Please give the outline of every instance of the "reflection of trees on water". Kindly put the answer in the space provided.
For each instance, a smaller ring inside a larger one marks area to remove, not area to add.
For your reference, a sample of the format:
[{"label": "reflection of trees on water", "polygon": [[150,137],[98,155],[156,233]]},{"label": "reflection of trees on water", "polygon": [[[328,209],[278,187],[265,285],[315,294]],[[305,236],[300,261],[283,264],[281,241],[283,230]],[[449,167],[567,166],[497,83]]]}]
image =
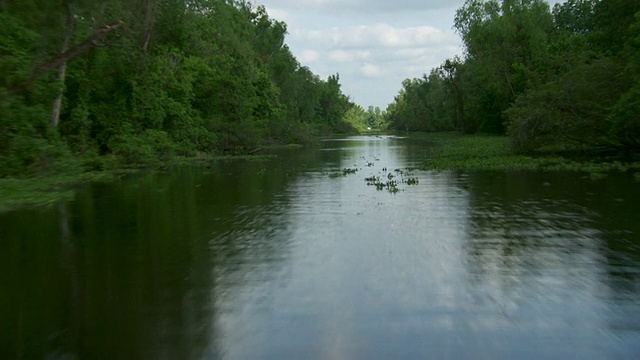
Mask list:
[{"label": "reflection of trees on water", "polygon": [[[210,293],[197,290],[208,287],[211,281],[206,246],[198,237],[201,233],[196,204],[192,197],[177,201],[170,180],[143,178],[136,190],[129,184],[95,184],[75,202],[60,205],[50,211],[9,213],[3,217],[7,220],[18,218],[29,220],[6,227],[15,230],[6,240],[17,247],[8,256],[23,259],[13,262],[8,270],[6,262],[0,265],[2,272],[14,270],[15,280],[11,285],[13,295],[8,304],[21,310],[17,316],[7,313],[10,320],[8,352],[10,357],[41,358],[45,357],[116,358],[189,358],[202,356],[214,334],[210,324],[201,320],[212,316]],[[0,311],[11,311],[4,305]]]},{"label": "reflection of trees on water", "polygon": [[629,219],[640,199],[640,193],[627,178],[613,176],[605,181],[583,179],[574,174],[502,174],[471,174],[468,179],[471,212],[470,238],[466,246],[469,270],[477,282],[496,282],[503,289],[504,295],[523,303],[529,298],[552,297],[559,303],[581,302],[580,296],[592,297],[606,302],[618,304],[622,298],[637,298],[640,293],[638,286],[640,231],[639,224]]},{"label": "reflection of trees on water", "polygon": [[[78,357],[83,358],[214,358],[222,356],[216,340],[221,336],[215,325],[220,297],[230,298],[243,286],[241,273],[263,268],[263,264],[276,267],[283,259],[283,245],[268,241],[280,229],[259,212],[275,212],[271,206],[274,194],[280,192],[295,175],[290,171],[292,164],[277,160],[272,162],[218,163],[208,169],[182,169],[170,174],[143,175],[113,183],[94,184],[79,192],[77,200],[49,210],[29,210],[12,212],[0,216],[3,245],[0,260],[2,295],[0,306],[0,358]],[[243,210],[242,205],[260,210]],[[237,221],[246,222],[238,227],[232,223]],[[285,199],[280,199],[277,206],[284,206]]]}]

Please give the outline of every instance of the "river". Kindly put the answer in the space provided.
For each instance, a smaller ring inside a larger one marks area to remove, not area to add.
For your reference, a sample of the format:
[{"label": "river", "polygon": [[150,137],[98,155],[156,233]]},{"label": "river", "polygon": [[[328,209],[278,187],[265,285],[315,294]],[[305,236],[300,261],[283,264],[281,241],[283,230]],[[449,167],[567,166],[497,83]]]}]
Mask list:
[{"label": "river", "polygon": [[[612,174],[601,180],[570,172],[431,172],[412,170],[421,164],[430,145],[423,140],[384,135],[327,139],[319,148],[278,151],[276,157],[261,161],[229,160],[198,167],[178,167],[162,173],[137,174],[117,181],[89,183],[79,187],[74,199],[49,208],[23,209],[0,214],[0,358],[207,359],[577,359],[638,358],[640,353],[640,185],[632,174]],[[379,177],[379,189],[364,178]],[[392,180],[397,186],[382,186]]]}]

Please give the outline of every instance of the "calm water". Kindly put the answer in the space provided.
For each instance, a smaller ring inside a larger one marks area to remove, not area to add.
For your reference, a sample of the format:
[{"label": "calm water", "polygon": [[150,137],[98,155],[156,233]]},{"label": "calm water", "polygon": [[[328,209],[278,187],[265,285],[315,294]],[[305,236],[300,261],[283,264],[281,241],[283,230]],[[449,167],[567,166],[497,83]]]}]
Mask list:
[{"label": "calm water", "polygon": [[[166,174],[137,175],[114,183],[94,183],[80,188],[75,200],[48,209],[24,210],[0,214],[0,358],[211,359],[515,359],[579,359],[640,358],[640,185],[632,175],[614,175],[595,181],[572,173],[422,172],[401,175],[392,170],[418,166],[428,145],[416,139],[363,136],[325,141],[320,149],[286,151],[271,160],[218,162],[207,168],[178,168]],[[375,175],[387,179],[388,171],[397,176],[398,193],[367,186],[363,178]],[[332,179],[329,174],[347,168],[357,168],[359,172]],[[409,177],[419,178],[416,186],[401,182]]]}]

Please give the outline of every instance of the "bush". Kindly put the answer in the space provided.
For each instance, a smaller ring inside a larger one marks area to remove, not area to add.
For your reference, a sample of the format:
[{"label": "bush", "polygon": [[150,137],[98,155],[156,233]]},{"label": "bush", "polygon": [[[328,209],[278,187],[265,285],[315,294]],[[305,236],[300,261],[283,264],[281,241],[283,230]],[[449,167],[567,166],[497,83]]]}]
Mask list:
[{"label": "bush", "polygon": [[515,150],[519,152],[528,152],[551,149],[560,150],[584,150],[611,146],[615,140],[610,136],[612,125],[610,116],[612,107],[616,102],[625,86],[625,81],[619,77],[620,65],[614,59],[603,58],[576,65],[569,71],[556,80],[544,84],[519,97],[514,105],[506,111],[509,121],[508,133],[511,137]]},{"label": "bush", "polygon": [[159,130],[147,130],[138,135],[130,134],[119,135],[114,138],[109,146],[114,155],[115,155],[127,164],[150,165],[159,165],[161,161],[171,158],[174,154],[176,146],[171,140],[166,132]]},{"label": "bush", "polygon": [[69,150],[60,137],[56,129],[49,125],[49,113],[38,105],[29,105],[19,96],[10,96],[4,90],[0,88],[0,145],[0,177],[23,175],[31,175],[47,173],[74,172],[79,170],[79,162],[73,159]]}]

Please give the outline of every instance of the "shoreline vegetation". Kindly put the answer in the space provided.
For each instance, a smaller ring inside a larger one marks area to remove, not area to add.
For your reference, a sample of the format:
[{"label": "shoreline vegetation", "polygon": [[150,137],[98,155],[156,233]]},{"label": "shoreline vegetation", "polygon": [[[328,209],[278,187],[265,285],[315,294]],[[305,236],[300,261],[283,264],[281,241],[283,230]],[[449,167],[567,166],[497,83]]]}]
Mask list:
[{"label": "shoreline vegetation", "polygon": [[580,171],[595,179],[604,178],[609,171],[631,172],[640,181],[640,4],[637,0],[569,0],[552,6],[544,0],[466,0],[453,19],[454,29],[462,39],[465,54],[448,59],[419,78],[405,80],[397,96],[384,110],[370,105],[366,110],[343,93],[338,72],[323,79],[299,62],[286,44],[287,24],[270,16],[265,7],[245,0],[195,2],[178,2],[173,6],[161,6],[154,0],[136,2],[116,0],[107,3],[33,0],[29,1],[0,1],[0,126],[0,211],[26,205],[50,204],[73,195],[73,189],[83,182],[114,179],[140,169],[162,169],[173,165],[204,164],[221,159],[264,159],[270,147],[293,143],[310,145],[320,136],[392,130],[426,137],[423,170]]},{"label": "shoreline vegetation", "polygon": [[[467,0],[455,13],[453,28],[462,39],[464,51],[463,56],[454,56],[421,76],[403,81],[401,90],[386,110],[386,121],[390,130],[427,132],[456,131],[467,134],[484,133],[509,136],[510,149],[523,155],[560,154],[567,158],[585,160],[589,158],[637,160],[640,153],[640,13],[640,2],[636,0],[568,0],[552,6],[544,0],[517,1],[509,0]],[[526,163],[533,167],[567,168],[573,166],[563,161],[548,160],[549,164],[524,158]],[[493,167],[505,166],[485,160],[485,165]]]},{"label": "shoreline vegetation", "polygon": [[[465,135],[455,132],[429,133],[415,134],[416,138],[424,140],[425,144],[423,151],[424,163],[418,170],[429,171],[562,171],[580,172],[593,180],[603,179],[611,172],[631,172],[636,180],[640,182],[640,162],[625,162],[603,159],[599,161],[572,159],[555,154],[548,154],[536,156],[515,154],[510,147],[509,138],[505,136],[479,134]],[[175,166],[201,166],[218,161],[265,161],[278,155],[269,154],[267,150],[299,148],[304,146],[291,144],[284,146],[265,147],[265,152],[247,155],[202,155],[191,157],[175,157],[162,163],[152,162],[110,168],[100,171],[92,171],[81,173],[64,173],[53,175],[7,178],[0,178],[0,212],[5,212],[16,208],[45,207],[53,205],[62,200],[69,200],[73,198],[75,190],[84,183],[98,181],[114,181],[122,177],[144,171],[165,171]]]},{"label": "shoreline vegetation", "polygon": [[[129,163],[112,158],[98,160],[101,164],[101,170],[91,170],[83,172],[72,166],[70,171],[64,171],[54,174],[47,173],[39,174],[32,174],[15,177],[8,177],[0,178],[0,213],[18,208],[33,207],[47,207],[53,205],[62,200],[68,200],[72,199],[77,188],[88,182],[114,181],[123,177],[143,172],[154,171],[158,172],[167,171],[176,166],[203,166],[218,161],[236,161],[240,160],[255,161],[263,161],[277,157],[273,154],[252,153],[243,155],[233,154],[199,154],[191,157],[177,156],[161,161],[153,157],[137,163]],[[305,147],[299,144],[289,144],[281,146],[270,146],[259,150],[292,149]]]},{"label": "shoreline vegetation", "polygon": [[455,132],[437,133],[423,135],[425,139],[434,145],[424,150],[425,163],[420,169],[425,170],[458,170],[473,171],[477,170],[498,171],[567,171],[582,172],[589,175],[593,178],[605,177],[608,172],[617,171],[621,172],[636,171],[636,177],[640,176],[640,161],[621,161],[617,158],[595,157],[587,157],[583,156],[574,158],[554,152],[540,153],[534,155],[516,153],[511,146],[509,137],[503,136],[483,134],[465,135]]}]

